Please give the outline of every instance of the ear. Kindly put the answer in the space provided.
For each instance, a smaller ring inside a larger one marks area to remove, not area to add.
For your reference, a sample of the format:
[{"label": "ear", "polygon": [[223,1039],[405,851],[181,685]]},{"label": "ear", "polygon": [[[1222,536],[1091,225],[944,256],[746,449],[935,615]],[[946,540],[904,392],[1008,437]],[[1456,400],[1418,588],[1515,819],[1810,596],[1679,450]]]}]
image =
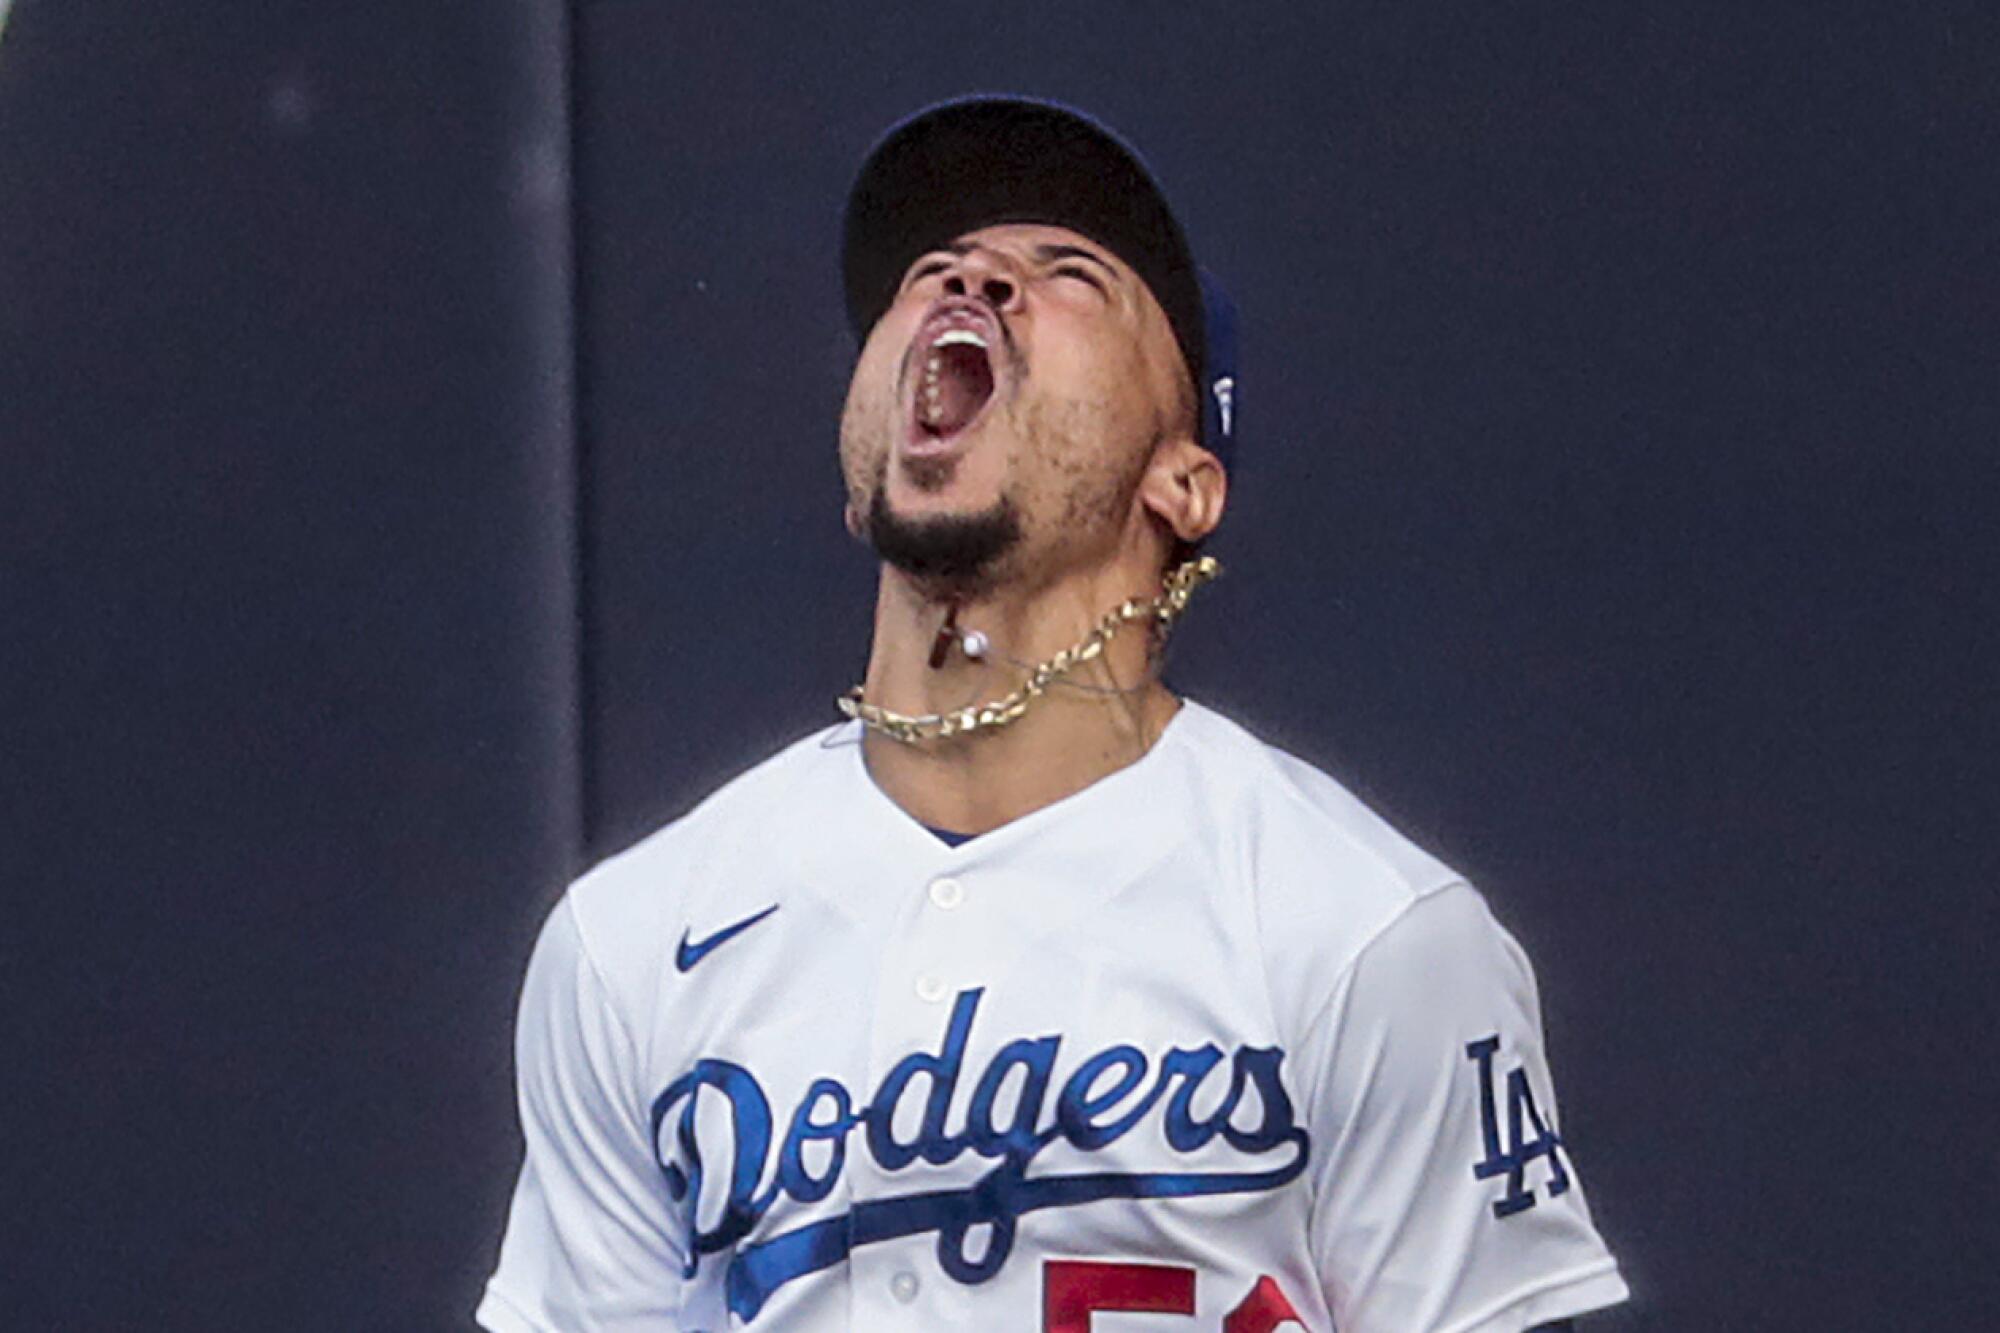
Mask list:
[{"label": "ear", "polygon": [[1173,532],[1178,540],[1192,544],[1207,536],[1219,524],[1226,504],[1227,480],[1225,469],[1215,455],[1189,438],[1175,435],[1156,449],[1138,489],[1141,503]]}]

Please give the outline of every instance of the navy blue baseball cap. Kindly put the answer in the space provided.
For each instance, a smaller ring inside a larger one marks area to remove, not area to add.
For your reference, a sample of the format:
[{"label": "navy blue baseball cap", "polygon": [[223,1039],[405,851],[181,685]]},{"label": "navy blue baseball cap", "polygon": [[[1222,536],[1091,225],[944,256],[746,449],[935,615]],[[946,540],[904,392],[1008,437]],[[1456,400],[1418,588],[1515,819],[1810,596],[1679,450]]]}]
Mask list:
[{"label": "navy blue baseball cap", "polygon": [[1182,228],[1157,182],[1134,149],[1108,128],[1079,111],[1051,102],[1011,96],[977,96],[930,106],[892,127],[873,147],[856,176],[847,204],[843,237],[843,273],[849,320],[857,339],[863,340],[893,300],[911,261],[974,230],[1006,222],[1063,226],[1106,246],[1138,274],[1164,310],[1202,403],[1202,443],[1229,468],[1234,461],[1237,356],[1236,311],[1220,284],[1196,264]]}]

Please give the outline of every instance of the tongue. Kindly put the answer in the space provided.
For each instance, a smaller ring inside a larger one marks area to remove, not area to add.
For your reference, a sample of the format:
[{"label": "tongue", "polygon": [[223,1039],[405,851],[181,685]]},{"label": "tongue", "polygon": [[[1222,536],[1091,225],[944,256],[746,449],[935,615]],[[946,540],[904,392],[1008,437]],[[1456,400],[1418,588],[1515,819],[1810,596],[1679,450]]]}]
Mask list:
[{"label": "tongue", "polygon": [[925,416],[925,425],[934,435],[947,436],[962,430],[982,408],[993,390],[993,379],[990,365],[984,352],[976,347],[960,344],[936,349],[939,360],[937,410]]}]

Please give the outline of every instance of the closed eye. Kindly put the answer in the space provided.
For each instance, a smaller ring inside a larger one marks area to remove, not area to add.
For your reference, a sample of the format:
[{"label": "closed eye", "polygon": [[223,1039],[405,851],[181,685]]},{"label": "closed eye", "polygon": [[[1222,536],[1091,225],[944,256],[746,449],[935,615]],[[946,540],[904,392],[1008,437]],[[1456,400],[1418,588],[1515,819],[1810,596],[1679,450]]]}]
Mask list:
[{"label": "closed eye", "polygon": [[943,271],[949,267],[955,258],[962,254],[963,250],[955,249],[949,252],[941,251],[923,256],[907,271],[902,284],[905,289],[923,279]]},{"label": "closed eye", "polygon": [[1093,271],[1081,264],[1070,263],[1057,266],[1050,271],[1054,276],[1074,279],[1084,282],[1102,294],[1109,295],[1103,283]]},{"label": "closed eye", "polygon": [[1110,295],[1114,271],[1102,256],[1085,247],[1060,243],[1037,245],[1033,253],[1045,272],[1051,275],[1086,282],[1106,298]]}]

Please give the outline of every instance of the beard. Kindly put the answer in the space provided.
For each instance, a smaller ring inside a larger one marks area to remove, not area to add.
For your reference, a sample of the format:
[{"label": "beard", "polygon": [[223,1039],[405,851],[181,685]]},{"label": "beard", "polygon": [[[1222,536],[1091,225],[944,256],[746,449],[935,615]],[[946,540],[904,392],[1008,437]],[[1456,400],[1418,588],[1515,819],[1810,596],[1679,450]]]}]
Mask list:
[{"label": "beard", "polygon": [[1023,537],[1019,512],[1011,500],[1004,496],[987,509],[974,513],[912,519],[896,513],[885,499],[886,488],[879,480],[870,499],[864,535],[881,558],[923,586],[961,596],[976,593],[991,585],[1003,559],[1018,547]]}]

